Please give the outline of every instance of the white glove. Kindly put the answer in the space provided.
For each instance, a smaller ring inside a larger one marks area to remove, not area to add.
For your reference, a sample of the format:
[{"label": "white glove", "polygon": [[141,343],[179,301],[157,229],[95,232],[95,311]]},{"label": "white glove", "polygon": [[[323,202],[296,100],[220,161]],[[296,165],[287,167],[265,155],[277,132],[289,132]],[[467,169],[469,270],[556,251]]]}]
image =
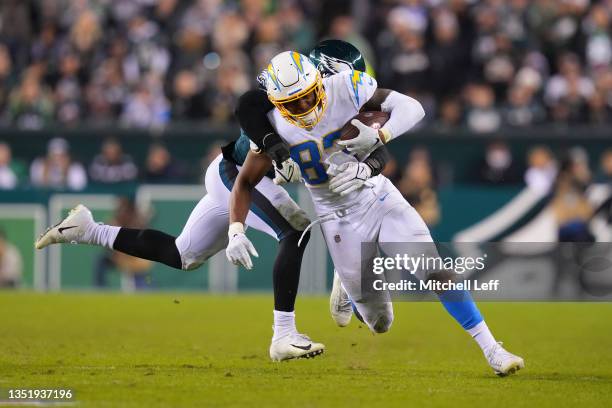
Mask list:
[{"label": "white glove", "polygon": [[349,140],[339,141],[338,144],[346,148],[351,153],[361,155],[370,153],[382,144],[378,130],[364,124],[357,119],[353,119],[351,122],[359,131],[358,136]]},{"label": "white glove", "polygon": [[290,158],[281,163],[281,170],[274,166],[275,172],[275,176],[273,180],[274,184],[281,185],[286,183],[297,182],[301,182],[301,171],[299,165]]},{"label": "white glove", "polygon": [[330,190],[343,196],[348,195],[348,194],[361,188],[371,176],[372,170],[369,166],[364,163],[350,162],[339,165],[336,170],[338,173],[331,178],[329,185]]},{"label": "white glove", "polygon": [[253,245],[244,233],[244,227],[242,223],[238,222],[231,223],[228,231],[229,241],[226,251],[227,259],[235,265],[242,265],[247,269],[252,269],[253,265],[250,254],[256,257],[259,256]]}]

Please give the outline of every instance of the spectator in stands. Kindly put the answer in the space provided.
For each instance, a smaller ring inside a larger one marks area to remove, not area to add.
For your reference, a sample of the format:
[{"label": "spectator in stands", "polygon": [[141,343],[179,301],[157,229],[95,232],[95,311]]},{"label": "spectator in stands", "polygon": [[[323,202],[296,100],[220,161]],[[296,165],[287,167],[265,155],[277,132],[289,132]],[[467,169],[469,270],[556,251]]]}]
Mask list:
[{"label": "spectator in stands", "polygon": [[241,54],[234,54],[223,59],[219,68],[216,74],[216,84],[209,94],[208,101],[208,105],[211,109],[211,115],[210,119],[217,122],[227,122],[233,120],[233,113],[239,96],[249,89],[249,81],[244,68]]},{"label": "spectator in stands", "polygon": [[86,172],[81,164],[72,160],[69,153],[69,146],[67,140],[60,138],[54,138],[49,141],[47,148],[47,155],[34,160],[30,168],[30,180],[33,186],[46,188],[59,189],[81,190],[85,188],[87,184],[87,177]]},{"label": "spectator in stands", "polygon": [[610,103],[606,100],[606,96],[604,91],[597,89],[588,100],[588,120],[591,124],[598,125],[604,125],[612,123],[612,103]]},{"label": "spectator in stands", "polygon": [[146,162],[145,171],[143,177],[143,181],[150,183],[178,183],[185,179],[186,173],[185,168],[181,163],[174,159],[168,150],[163,144],[156,143],[150,146]]},{"label": "spectator in stands", "polygon": [[457,97],[450,97],[443,100],[439,106],[438,119],[435,123],[435,128],[442,132],[450,132],[460,126],[463,121],[463,114],[461,102]]},{"label": "spectator in stands", "polygon": [[591,176],[586,152],[579,148],[574,148],[569,152],[568,157],[562,161],[554,189],[554,195],[551,206],[558,225],[558,241],[563,242],[594,242],[594,237],[589,228],[589,222],[593,214],[593,209],[586,196],[585,192],[591,180]]},{"label": "spectator in stands", "polygon": [[10,123],[20,128],[27,129],[38,129],[50,125],[53,118],[54,107],[52,99],[45,86],[41,84],[39,74],[33,70],[26,72],[18,88],[13,91],[10,96],[9,101],[8,115]]},{"label": "spectator in stands", "polygon": [[193,70],[181,70],[175,77],[173,83],[172,116],[172,120],[201,120],[205,118],[210,114],[207,104],[206,96],[201,79],[199,79]]},{"label": "spectator in stands", "polygon": [[[456,15],[446,8],[442,8],[437,12],[433,14],[433,41],[428,51],[430,67],[430,73],[429,80],[434,93],[438,100],[443,100],[442,105],[446,104],[448,109],[453,102],[459,102],[451,96],[457,94],[463,85],[468,73],[469,61],[469,51],[461,37],[459,22]],[[458,122],[452,125],[457,126]]]},{"label": "spectator in stands", "polygon": [[359,24],[352,15],[341,14],[334,17],[330,25],[328,37],[335,38],[349,42],[359,49],[362,53],[366,61],[368,61],[372,64],[375,64],[377,60],[374,52],[369,42],[359,31]]},{"label": "spectator in stands", "polygon": [[[170,120],[211,119],[222,124],[233,120],[232,110],[237,94],[252,85],[253,79],[275,53],[287,49],[308,50],[318,41],[313,32],[349,41],[359,48],[374,71],[381,87],[392,88],[419,98],[430,112],[443,112],[441,103],[460,94],[468,82],[482,84],[468,89],[458,111],[467,112],[464,123],[447,122],[455,127],[465,123],[476,132],[490,132],[502,125],[523,126],[541,122],[610,124],[612,107],[610,68],[612,58],[611,1],[428,0],[332,2],[308,1],[254,1],[224,2],[217,0],[16,1],[0,1],[0,118],[11,125],[33,130],[56,123],[74,125],[93,120],[104,124],[120,120],[124,125],[144,128],[165,126]],[[377,47],[370,47],[369,40],[375,40]]]},{"label": "spectator in stands", "polygon": [[82,117],[84,109],[82,102],[81,86],[79,77],[80,63],[81,63],[78,55],[74,53],[68,53],[60,59],[60,77],[55,87],[56,115],[57,121],[65,125],[75,125]]},{"label": "spectator in stands", "polygon": [[599,177],[599,181],[605,183],[610,183],[612,186],[612,149],[607,149],[601,156],[600,162],[601,172],[601,176]]},{"label": "spectator in stands", "polygon": [[403,175],[399,183],[399,190],[405,198],[415,209],[420,215],[428,226],[435,226],[440,220],[440,210],[435,189],[433,170],[432,170],[428,152],[423,149],[416,149],[411,152],[410,158],[404,169]]},{"label": "spectator in stands", "polygon": [[128,95],[128,88],[125,82],[124,75],[120,59],[125,45],[120,39],[112,42],[111,48],[118,54],[111,57],[103,62],[99,66],[95,68],[92,74],[92,79],[86,90],[86,95],[89,112],[89,120],[107,122],[111,121],[120,114],[123,108],[123,104]]},{"label": "spectator in stands", "polygon": [[559,73],[551,78],[546,87],[545,92],[545,100],[551,112],[551,116],[556,122],[577,123],[585,122],[588,116],[587,111],[587,101],[593,94],[595,90],[594,85],[591,79],[584,75],[579,58],[576,54],[567,53],[560,57],[558,63],[559,69]]},{"label": "spectator in stands", "polygon": [[466,94],[468,105],[466,116],[467,125],[470,130],[477,133],[489,133],[497,131],[501,124],[501,115],[495,107],[495,96],[492,87],[486,84],[472,84],[466,89]]},{"label": "spectator in stands", "polygon": [[544,146],[536,146],[529,151],[527,160],[528,166],[524,177],[527,187],[539,192],[546,193],[551,189],[557,175],[557,164],[550,150]]},{"label": "spectator in stands", "polygon": [[163,92],[160,78],[154,75],[149,75],[137,85],[135,91],[128,97],[122,113],[121,119],[124,125],[136,127],[161,127],[167,123],[170,117],[170,107],[166,98]]},{"label": "spectator in stands", "polygon": [[13,189],[17,186],[18,182],[18,178],[16,173],[12,167],[12,154],[10,146],[4,142],[0,142],[0,190],[8,190]]},{"label": "spectator in stands", "polygon": [[504,123],[509,126],[514,127],[523,127],[535,125],[543,122],[545,118],[545,111],[541,105],[535,100],[535,96],[531,88],[525,86],[515,85],[508,91],[508,99],[506,104],[502,110]]},{"label": "spectator in stands", "polygon": [[402,27],[388,39],[379,42],[381,56],[380,61],[378,74],[382,83],[392,84],[392,88],[400,92],[409,94],[420,93],[427,90],[430,64],[429,57],[426,51],[424,33],[415,30]]},{"label": "spectator in stands", "polygon": [[23,263],[22,258],[17,248],[7,240],[5,232],[0,228],[0,288],[12,288],[16,287],[20,284],[22,277],[22,273]]},{"label": "spectator in stands", "polygon": [[138,170],[131,157],[123,152],[123,148],[117,138],[109,138],[102,143],[101,151],[94,159],[89,168],[90,179],[95,182],[109,184],[133,181],[137,178]]},{"label": "spectator in stands", "polygon": [[610,26],[611,12],[610,7],[602,3],[598,4],[594,4],[584,20],[584,27],[587,36],[586,39],[585,50],[587,63],[590,68],[594,70],[604,69],[612,64],[612,38],[610,30]]},{"label": "spectator in stands", "polygon": [[489,144],[486,149],[485,155],[479,169],[478,179],[484,184],[499,185],[503,185],[520,183],[521,179],[521,175],[508,145],[502,141],[496,141]]},{"label": "spectator in stands", "polygon": [[15,73],[13,72],[12,59],[8,47],[0,43],[0,117],[2,112],[4,112],[8,103],[10,93],[12,88],[15,84]]}]

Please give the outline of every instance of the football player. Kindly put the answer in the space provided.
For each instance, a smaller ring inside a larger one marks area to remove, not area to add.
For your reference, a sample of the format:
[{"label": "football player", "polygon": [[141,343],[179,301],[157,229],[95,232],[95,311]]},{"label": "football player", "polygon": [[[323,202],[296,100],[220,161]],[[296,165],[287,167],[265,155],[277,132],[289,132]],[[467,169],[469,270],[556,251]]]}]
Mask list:
[{"label": "football player", "polygon": [[[251,90],[242,95],[237,104],[236,115],[242,128],[261,151],[265,152],[277,163],[295,163],[290,160],[289,148],[280,137],[270,122],[267,115],[275,108],[266,93],[267,77],[267,69],[258,76],[260,89]],[[350,43],[335,39],[322,40],[310,53],[309,57],[311,61],[317,68],[323,78],[348,70],[354,70],[364,72],[372,72],[359,50]],[[333,320],[341,327],[347,326],[350,322],[352,315],[352,307],[347,295],[342,288],[337,274],[334,270],[334,276],[332,293],[330,297],[330,310]],[[383,144],[368,155],[363,162],[366,166],[359,178],[364,179],[374,177],[381,173],[390,158],[390,154]],[[354,175],[345,176],[355,178],[351,183],[354,189],[363,182]]]},{"label": "football player", "polygon": [[[177,269],[190,270],[195,269],[226,246],[228,241],[228,200],[232,186],[250,148],[250,142],[245,132],[241,132],[241,137],[222,148],[223,153],[212,162],[206,171],[205,182],[207,193],[194,208],[179,236],[175,237],[160,231],[150,229],[138,230],[95,223],[91,213],[84,205],[76,206],[63,221],[47,230],[35,243],[38,249],[57,243],[76,243],[102,246],[138,257],[162,263]],[[279,240],[279,249],[273,269],[274,313],[274,333],[270,349],[270,357],[276,361],[304,357],[312,357],[324,352],[324,345],[313,341],[296,330],[294,306],[298,288],[301,263],[308,237],[307,233],[299,246],[298,241],[309,221],[306,215],[279,185],[301,179],[300,173],[294,161],[277,156],[278,166],[269,172],[254,189],[246,224]],[[366,70],[360,52],[350,45],[332,51],[336,65],[321,66],[322,72],[327,75],[353,68]],[[320,55],[322,50],[327,50],[326,41],[313,48],[313,55]],[[257,256],[255,249],[249,246],[252,255]],[[260,91],[264,95],[265,102],[269,104],[265,91]],[[257,133],[258,129],[251,126],[251,130]],[[253,264],[245,264],[248,270]]]},{"label": "football player", "polygon": [[[286,51],[274,57],[267,69],[267,95],[276,108],[267,115],[277,134],[290,148],[290,156],[298,164],[314,203],[323,234],[343,288],[362,319],[374,333],[382,333],[389,330],[393,321],[393,309],[386,293],[380,292],[366,298],[362,295],[361,256],[361,243],[366,242],[376,243],[381,250],[391,257],[401,253],[394,242],[433,244],[429,230],[421,218],[388,179],[381,175],[367,179],[359,176],[368,173],[369,167],[354,157],[366,157],[375,149],[408,131],[424,117],[424,110],[418,101],[390,89],[379,89],[375,80],[368,74],[354,70],[341,72],[323,79],[316,68],[308,58],[294,51]],[[507,351],[495,340],[468,291],[438,291],[438,295],[445,308],[476,341],[496,375],[508,375],[525,366],[523,359]],[[229,242],[225,252],[232,262],[250,265],[249,249],[253,246],[244,234],[244,230],[253,188],[272,167],[270,155],[250,152],[234,185],[230,203]],[[377,131],[352,118],[360,111],[388,111],[390,119]],[[454,273],[445,270],[429,271],[422,269],[415,272],[419,279],[446,282],[454,278]],[[359,130],[358,136],[349,140],[339,141],[341,128],[349,121]],[[434,245],[429,245],[428,250],[437,256]],[[420,246],[414,255],[419,254],[424,247]]]}]

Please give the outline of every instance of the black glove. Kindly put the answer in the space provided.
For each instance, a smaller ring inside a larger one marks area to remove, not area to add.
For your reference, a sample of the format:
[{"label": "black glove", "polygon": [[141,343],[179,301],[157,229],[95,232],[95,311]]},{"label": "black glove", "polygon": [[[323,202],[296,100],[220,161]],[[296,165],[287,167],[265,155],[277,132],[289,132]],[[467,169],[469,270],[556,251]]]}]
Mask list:
[{"label": "black glove", "polygon": [[262,140],[262,150],[266,152],[272,159],[276,164],[277,168],[281,169],[283,162],[290,158],[290,154],[289,150],[287,146],[283,141],[278,134],[274,133],[268,133]]}]

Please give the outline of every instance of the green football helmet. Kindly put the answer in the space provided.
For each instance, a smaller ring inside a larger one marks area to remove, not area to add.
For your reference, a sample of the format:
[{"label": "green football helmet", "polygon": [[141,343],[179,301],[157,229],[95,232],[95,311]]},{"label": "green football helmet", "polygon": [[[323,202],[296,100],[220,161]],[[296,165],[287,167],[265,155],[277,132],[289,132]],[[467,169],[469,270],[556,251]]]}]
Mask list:
[{"label": "green football helmet", "polygon": [[366,72],[367,67],[364,59],[361,53],[356,47],[349,43],[341,40],[333,39],[321,41],[316,47],[312,49],[309,55],[310,59],[320,72],[323,77],[329,76],[345,70],[353,69],[357,71]]}]

